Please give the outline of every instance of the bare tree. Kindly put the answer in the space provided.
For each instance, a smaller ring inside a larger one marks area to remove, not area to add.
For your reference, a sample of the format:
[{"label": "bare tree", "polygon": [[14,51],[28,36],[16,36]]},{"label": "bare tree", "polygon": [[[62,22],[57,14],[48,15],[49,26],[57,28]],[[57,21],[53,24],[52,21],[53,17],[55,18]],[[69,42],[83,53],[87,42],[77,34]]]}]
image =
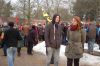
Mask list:
[{"label": "bare tree", "polygon": [[6,3],[5,7],[5,11],[4,12],[6,17],[10,17],[12,13],[13,8],[11,4],[11,1],[8,1],[10,2]]},{"label": "bare tree", "polygon": [[42,16],[42,0],[34,0],[34,3],[36,3],[35,6],[36,9],[34,14],[34,18],[39,19],[40,19],[40,16]]},{"label": "bare tree", "polygon": [[17,2],[15,6],[16,9],[15,10],[17,14],[18,15],[22,18],[25,18],[23,19],[27,18],[28,19],[28,23],[32,22],[31,21],[31,17],[33,16],[33,12],[32,12],[34,5],[34,4],[33,0],[17,0]]},{"label": "bare tree", "polygon": [[[18,6],[15,7],[17,11],[15,11],[19,13],[17,14],[21,15],[19,16],[24,15],[24,19],[26,15],[27,16],[28,16],[29,19],[34,18],[32,17],[39,19],[43,18],[43,14],[42,16],[43,12],[42,10],[44,9],[44,11],[48,13],[50,17],[54,16],[52,15],[56,13],[62,14],[62,12],[69,13],[67,8],[65,7],[64,7],[66,3],[63,2],[67,0],[18,0],[18,3],[15,4]],[[61,7],[62,9],[65,11],[61,11]]]},{"label": "bare tree", "polygon": [[100,7],[100,0],[76,0],[75,4],[74,2],[73,10],[73,14],[78,15],[79,15],[82,19],[85,14],[87,19],[88,16],[89,17],[94,20],[98,15],[98,11]]},{"label": "bare tree", "polygon": [[3,10],[5,2],[3,1],[5,0],[0,0],[0,16],[2,16],[4,10]]},{"label": "bare tree", "polygon": [[10,1],[6,3],[5,0],[0,0],[0,16],[2,16],[9,17],[12,13],[11,9],[12,10],[13,9],[11,5],[11,1]]}]

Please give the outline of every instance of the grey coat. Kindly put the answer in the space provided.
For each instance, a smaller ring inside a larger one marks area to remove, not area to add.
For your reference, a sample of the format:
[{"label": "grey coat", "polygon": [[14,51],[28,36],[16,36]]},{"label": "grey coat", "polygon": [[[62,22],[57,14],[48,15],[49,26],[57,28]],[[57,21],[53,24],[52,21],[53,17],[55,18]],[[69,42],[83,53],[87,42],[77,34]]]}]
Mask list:
[{"label": "grey coat", "polygon": [[84,49],[84,45],[86,38],[86,34],[85,30],[81,29],[83,30],[77,31],[70,31],[69,29],[68,33],[67,37],[68,35],[68,45],[67,45],[65,50],[65,54],[67,57],[68,58],[81,58],[83,55]]},{"label": "grey coat", "polygon": [[[60,48],[61,40],[62,42],[62,36],[61,38],[62,34],[62,30],[61,25],[58,25],[58,29],[55,29],[55,34],[54,33],[54,25],[51,23],[47,25],[45,29],[45,39],[46,47],[50,47],[58,49],[56,48]],[[54,35],[55,36],[55,40],[54,37]]]},{"label": "grey coat", "polygon": [[92,24],[88,26],[88,29],[87,36],[89,40],[91,39],[95,39],[96,37],[96,26],[93,24]]}]

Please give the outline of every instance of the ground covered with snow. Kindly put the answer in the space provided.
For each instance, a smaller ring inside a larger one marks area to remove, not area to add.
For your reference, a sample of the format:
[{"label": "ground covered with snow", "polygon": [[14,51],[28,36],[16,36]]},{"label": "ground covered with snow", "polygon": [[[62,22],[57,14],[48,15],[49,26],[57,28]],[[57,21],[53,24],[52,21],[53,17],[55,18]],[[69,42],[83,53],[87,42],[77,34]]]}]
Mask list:
[{"label": "ground covered with snow", "polygon": [[[100,66],[100,57],[98,56],[91,55],[86,53],[84,53],[83,56],[84,57],[80,59],[80,65],[83,66]],[[45,56],[46,54],[45,42],[42,42],[33,47],[33,49],[34,51],[43,53]],[[60,60],[62,60],[66,62],[67,61],[65,55],[64,54],[65,50],[65,46],[63,45],[61,45],[60,52]],[[95,48],[95,51],[100,51],[97,44],[93,45],[95,46],[94,50]],[[83,45],[85,46],[85,49],[87,49],[87,44]]]},{"label": "ground covered with snow", "polygon": [[[99,47],[99,45],[95,43],[94,46],[94,51],[96,51],[100,52]],[[84,49],[88,49],[88,44],[86,42],[84,45]]]}]

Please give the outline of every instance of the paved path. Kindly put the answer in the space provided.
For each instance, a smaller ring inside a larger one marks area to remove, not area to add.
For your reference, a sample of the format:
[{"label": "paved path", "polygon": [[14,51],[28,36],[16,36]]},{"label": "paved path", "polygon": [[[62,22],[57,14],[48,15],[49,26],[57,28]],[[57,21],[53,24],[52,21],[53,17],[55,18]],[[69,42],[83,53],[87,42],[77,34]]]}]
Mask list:
[{"label": "paved path", "polygon": [[[21,57],[19,57],[17,56],[15,60],[15,66],[45,66],[46,62],[46,56],[41,53],[37,52],[33,52],[35,53],[32,55],[27,55],[26,50],[26,48],[22,48],[21,55]],[[7,66],[7,59],[4,55],[3,57],[3,53],[1,49],[0,50],[0,66]],[[66,57],[64,57],[65,59],[60,59],[59,66],[66,66],[66,61]],[[100,53],[98,52],[94,52],[94,55],[96,55],[100,56]],[[81,64],[81,66],[90,66],[87,64]],[[87,50],[84,51],[87,52]],[[50,65],[53,66],[55,65]]]},{"label": "paved path", "polygon": [[[33,52],[35,53],[32,55],[27,55],[26,50],[26,48],[23,48],[21,52],[21,57],[19,57],[17,56],[15,60],[15,66],[45,66],[46,62],[46,56],[41,53],[37,52]],[[4,55],[3,57],[3,53],[1,49],[0,50],[0,66],[7,66],[7,59]],[[66,66],[66,63],[63,62],[63,63],[58,64],[61,66]],[[62,61],[61,59],[60,61]],[[52,64],[51,66],[53,66]],[[65,62],[66,62],[66,61],[65,60]]]}]

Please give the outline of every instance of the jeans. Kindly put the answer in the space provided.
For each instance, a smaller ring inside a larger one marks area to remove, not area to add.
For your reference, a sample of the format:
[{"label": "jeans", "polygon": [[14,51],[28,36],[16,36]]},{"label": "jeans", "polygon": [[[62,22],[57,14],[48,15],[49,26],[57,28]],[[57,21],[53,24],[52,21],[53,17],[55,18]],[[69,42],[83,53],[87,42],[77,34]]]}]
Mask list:
[{"label": "jeans", "polygon": [[5,44],[4,43],[3,48],[4,56],[8,55],[7,54],[7,45]]},{"label": "jeans", "polygon": [[24,36],[24,46],[28,47],[27,46],[28,42],[27,36]]},{"label": "jeans", "polygon": [[9,47],[11,48],[7,48],[7,56],[8,62],[8,66],[14,66],[14,60],[17,52],[17,48],[15,47]]},{"label": "jeans", "polygon": [[[54,57],[52,56],[50,64],[54,64]],[[48,53],[47,50],[47,46],[46,49],[46,55]]]},{"label": "jeans", "polygon": [[92,52],[93,52],[94,45],[95,41],[95,39],[89,39],[88,42],[88,49],[89,53]]},{"label": "jeans", "polygon": [[47,62],[46,66],[50,66],[50,64],[52,56],[53,54],[54,60],[54,66],[58,66],[59,56],[60,49],[56,49],[49,47],[47,47]]}]

